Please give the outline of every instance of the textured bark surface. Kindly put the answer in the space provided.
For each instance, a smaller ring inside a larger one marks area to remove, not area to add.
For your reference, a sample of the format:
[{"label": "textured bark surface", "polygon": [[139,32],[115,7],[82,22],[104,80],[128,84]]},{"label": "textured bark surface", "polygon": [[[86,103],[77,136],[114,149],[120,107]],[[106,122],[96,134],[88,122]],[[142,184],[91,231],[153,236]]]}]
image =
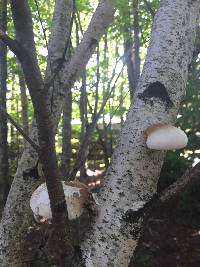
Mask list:
[{"label": "textured bark surface", "polygon": [[[17,172],[14,179],[4,211],[0,227],[0,266],[4,267],[13,266],[27,266],[27,260],[23,250],[24,246],[23,242],[27,233],[28,228],[30,225],[30,215],[29,200],[33,191],[41,181],[40,180],[41,174],[38,173],[38,157],[31,147],[27,145],[20,161]],[[99,39],[104,33],[107,27],[113,19],[114,11],[114,0],[101,0],[91,22],[80,44],[68,65],[66,62],[63,68],[59,74],[58,84],[56,81],[52,89],[52,96],[50,104],[55,120],[55,126],[57,123],[59,115],[62,109],[64,98],[67,93],[66,89],[71,87],[76,79],[81,73],[87,62],[92,55],[94,51]],[[52,65],[53,70],[59,64],[58,59],[60,59],[62,54],[59,50],[65,47],[65,43],[61,45],[58,41],[63,42],[63,36],[67,36],[66,17],[66,9],[63,1],[56,1],[58,8],[55,13],[57,14],[54,18],[52,29],[52,38],[49,46],[51,66],[49,61],[47,69],[46,80],[47,84],[50,76],[49,71]],[[37,144],[37,129],[34,123],[31,132],[31,137]],[[34,69],[36,75],[32,77],[36,79],[33,83],[40,79],[37,74],[37,69]],[[60,16],[63,18],[62,23],[60,23]],[[20,33],[22,39],[24,32]],[[62,36],[62,38],[58,38],[57,34]]]},{"label": "textured bark surface", "polygon": [[112,163],[107,174],[104,189],[100,192],[99,201],[101,205],[98,217],[92,230],[86,241],[82,245],[82,249],[86,262],[86,266],[104,267],[106,266],[127,267],[134,249],[137,243],[138,233],[142,224],[142,218],[135,223],[128,223],[126,219],[128,213],[132,210],[137,210],[152,197],[155,192],[158,178],[163,162],[164,152],[160,151],[152,151],[148,149],[145,144],[145,131],[148,126],[157,123],[174,123],[176,119],[177,114],[180,103],[185,94],[185,88],[188,75],[188,67],[191,61],[196,29],[199,17],[200,1],[163,0],[155,17],[150,44],[142,75],[135,93],[134,101],[127,116],[126,122],[121,134],[120,142],[112,158]]},{"label": "textured bark surface", "polygon": [[[25,262],[23,265],[22,261],[24,260],[22,246],[22,242],[23,238],[27,235],[27,230],[30,225],[31,213],[29,206],[29,200],[32,193],[35,188],[41,183],[40,176],[38,173],[37,164],[38,160],[37,153],[29,146],[27,146],[18,165],[18,169],[15,175],[15,178],[10,190],[2,218],[0,229],[1,234],[0,241],[0,266],[4,267],[9,266],[27,266]],[[33,128],[31,132],[31,136],[36,143],[37,141],[37,134],[36,129],[33,125]]]}]

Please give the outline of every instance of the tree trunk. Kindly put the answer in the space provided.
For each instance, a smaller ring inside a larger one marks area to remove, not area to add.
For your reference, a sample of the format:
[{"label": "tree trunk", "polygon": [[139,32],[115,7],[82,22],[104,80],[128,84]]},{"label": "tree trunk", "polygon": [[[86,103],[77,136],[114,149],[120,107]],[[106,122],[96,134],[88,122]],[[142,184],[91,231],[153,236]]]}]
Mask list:
[{"label": "tree trunk", "polygon": [[147,148],[145,142],[145,131],[151,124],[161,123],[174,124],[180,104],[185,94],[185,90],[188,74],[188,67],[191,61],[200,8],[199,1],[166,0],[162,0],[154,22],[151,39],[142,75],[136,91],[123,129],[121,135],[120,141],[113,155],[112,162],[107,174],[104,187],[99,196],[99,201],[101,206],[98,217],[90,234],[82,245],[82,251],[86,262],[86,266],[104,267],[106,266],[127,267],[134,249],[135,249],[142,223],[142,218],[131,224],[126,219],[127,212],[131,210],[137,210],[147,202],[148,202],[156,191],[157,182],[162,165],[165,153],[162,151],[152,151]]},{"label": "tree trunk", "polygon": [[137,86],[138,85],[138,81],[140,76],[140,55],[139,51],[140,47],[139,30],[139,1],[137,0],[133,0],[133,4],[134,18],[134,43],[132,53],[132,58],[134,71],[135,77],[135,91]]},{"label": "tree trunk", "polygon": [[131,56],[132,50],[131,52],[132,46],[132,41],[130,40],[125,40],[124,45],[124,50],[126,57],[126,62],[127,70],[129,85],[130,95],[130,99],[132,100],[136,86],[135,79],[134,67],[133,65],[134,63],[132,59],[131,60]]},{"label": "tree trunk", "polygon": [[71,141],[72,129],[71,125],[72,113],[72,93],[70,88],[67,96],[68,97],[66,97],[63,109],[63,118],[62,123],[63,121],[62,130],[62,147],[61,166],[61,172],[63,179],[68,179],[69,172],[70,172],[71,152]]},{"label": "tree trunk", "polygon": [[[7,125],[7,119],[4,113],[0,110],[0,205],[5,204],[5,203],[9,189],[9,184],[8,180],[9,174],[8,155],[8,151],[7,132],[8,132]],[[7,82],[7,49],[5,45],[1,42],[0,43],[0,108],[2,108],[5,112],[6,110],[6,102]],[[2,0],[0,4],[0,28],[4,31],[6,32],[7,28],[7,0]]]},{"label": "tree trunk", "polygon": [[[20,65],[18,63],[18,71],[19,81],[21,102],[22,114],[22,120],[23,130],[28,136],[29,132],[29,128],[28,113],[28,105],[26,89],[26,85],[23,73]],[[25,144],[25,139],[24,142]]]},{"label": "tree trunk", "polygon": [[99,129],[98,125],[96,125],[96,130],[98,134],[99,138],[98,138],[102,148],[104,156],[105,169],[107,169],[109,165],[109,157],[107,149],[107,143],[105,142],[104,135],[105,132],[104,131],[105,127],[103,130]]},{"label": "tree trunk", "polygon": [[[104,109],[103,112],[103,130],[102,139],[104,143],[104,156],[105,168],[107,169],[109,165],[109,159],[108,142],[108,133],[107,126],[105,120],[106,113]],[[109,60],[107,53],[108,55],[108,46],[107,31],[105,35],[104,46],[104,61],[106,73],[108,72],[108,68]],[[103,84],[103,101],[105,101],[106,97],[106,87],[104,82]],[[105,81],[106,79],[108,77],[105,77]],[[103,146],[102,147],[103,149]]]},{"label": "tree trunk", "polygon": [[[86,127],[88,122],[87,119],[87,99],[86,82],[86,68],[83,72],[82,79],[82,83],[80,95],[80,102],[79,106],[80,112],[81,126],[80,141],[80,145],[83,143],[85,134],[86,134]],[[81,167],[80,170],[80,180],[83,180],[84,182],[84,178],[86,177],[86,171],[85,162],[84,162]],[[85,160],[86,162],[86,159]]]}]

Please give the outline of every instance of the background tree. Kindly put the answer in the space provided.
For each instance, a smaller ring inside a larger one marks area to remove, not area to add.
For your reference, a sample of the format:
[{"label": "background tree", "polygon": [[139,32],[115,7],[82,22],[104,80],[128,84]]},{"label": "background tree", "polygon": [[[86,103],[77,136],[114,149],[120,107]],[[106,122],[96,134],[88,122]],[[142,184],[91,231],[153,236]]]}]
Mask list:
[{"label": "background tree", "polygon": [[[0,204],[5,203],[7,196],[9,188],[9,175],[8,168],[9,170],[8,161],[8,152],[7,133],[8,129],[7,128],[7,119],[5,114],[7,109],[6,106],[7,83],[7,49],[5,44],[0,41],[0,104],[1,108],[0,113],[0,189]],[[4,0],[0,3],[0,27],[5,33],[7,29],[7,2],[8,1]]]}]

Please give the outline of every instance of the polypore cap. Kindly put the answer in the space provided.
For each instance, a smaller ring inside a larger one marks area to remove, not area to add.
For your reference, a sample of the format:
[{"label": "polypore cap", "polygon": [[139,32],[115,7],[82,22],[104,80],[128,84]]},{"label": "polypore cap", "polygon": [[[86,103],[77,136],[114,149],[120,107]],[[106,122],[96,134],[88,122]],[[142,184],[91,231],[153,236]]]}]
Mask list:
[{"label": "polypore cap", "polygon": [[188,140],[187,136],[184,131],[183,131],[179,128],[175,127],[171,125],[163,124],[156,124],[147,128],[146,132],[147,136],[146,144],[148,148],[156,150],[171,150],[184,148],[187,144]]},{"label": "polypore cap", "polygon": [[[63,188],[65,196],[67,207],[69,221],[77,218],[82,214],[83,210],[83,209],[87,203],[88,202],[92,200],[92,195],[89,191],[87,186],[82,183],[73,181],[69,182],[62,181]],[[43,183],[34,191],[31,197],[30,202],[30,206],[33,212],[34,217],[36,221],[41,222],[48,221],[52,219],[52,214],[50,206],[50,202],[48,193],[46,185],[46,183]]]}]

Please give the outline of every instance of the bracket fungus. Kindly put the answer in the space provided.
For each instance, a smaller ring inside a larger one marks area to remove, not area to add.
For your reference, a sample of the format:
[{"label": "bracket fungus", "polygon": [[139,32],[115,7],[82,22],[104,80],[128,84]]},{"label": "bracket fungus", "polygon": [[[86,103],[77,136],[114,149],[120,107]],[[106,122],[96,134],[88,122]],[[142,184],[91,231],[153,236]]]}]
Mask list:
[{"label": "bracket fungus", "polygon": [[[73,220],[79,217],[80,217],[83,212],[83,209],[91,205],[89,204],[95,203],[92,194],[89,190],[88,186],[80,182],[76,181],[62,181],[67,207],[68,215],[69,220]],[[30,206],[33,213],[34,217],[37,222],[44,222],[48,221],[49,222],[52,218],[52,214],[50,206],[50,202],[48,193],[46,183],[43,183],[34,191],[31,197],[30,202]]]},{"label": "bracket fungus", "polygon": [[160,150],[172,150],[184,148],[187,144],[188,140],[187,136],[184,131],[181,130],[181,129],[171,125],[163,124],[156,124],[147,128],[146,133],[147,137],[146,144],[149,149]]}]

